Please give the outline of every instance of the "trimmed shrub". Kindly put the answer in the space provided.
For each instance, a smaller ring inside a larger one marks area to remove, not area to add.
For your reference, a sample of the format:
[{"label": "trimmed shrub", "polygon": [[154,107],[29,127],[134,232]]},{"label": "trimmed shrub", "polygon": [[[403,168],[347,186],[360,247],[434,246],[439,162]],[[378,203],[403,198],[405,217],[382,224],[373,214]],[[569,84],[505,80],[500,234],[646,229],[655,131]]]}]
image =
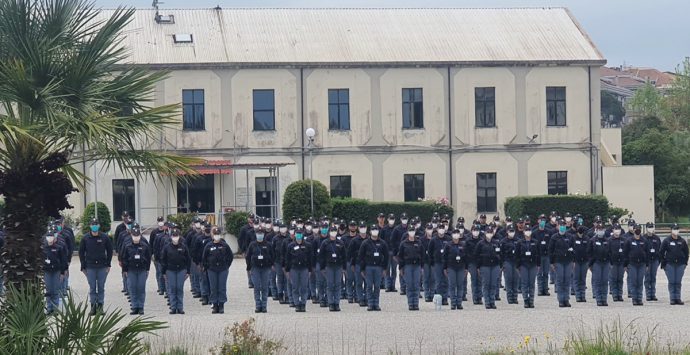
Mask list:
[{"label": "trimmed shrub", "polygon": [[246,224],[249,213],[244,211],[235,211],[224,214],[226,232],[235,236],[235,237],[239,237],[240,229]]},{"label": "trimmed shrub", "polygon": [[195,213],[180,213],[176,214],[167,216],[167,221],[175,223],[183,234],[187,232],[191,228],[192,220],[198,215]]},{"label": "trimmed shrub", "polygon": [[429,221],[432,217],[434,212],[438,212],[441,215],[448,214],[452,220],[454,211],[451,206],[433,202],[373,202],[362,199],[338,198],[333,200],[332,216],[348,221],[353,220],[358,221],[364,221],[370,224],[375,223],[378,213],[383,213],[387,214],[392,213],[398,218],[403,212],[407,213],[409,217],[419,216],[424,222]]},{"label": "trimmed shrub", "polygon": [[[299,180],[289,185],[284,194],[282,207],[284,219],[288,219],[293,217],[304,218],[311,217],[310,180]],[[314,218],[318,218],[324,215],[328,215],[332,210],[331,198],[327,188],[321,182],[313,180],[314,196]]]},{"label": "trimmed shrub", "polygon": [[505,202],[505,210],[506,216],[510,216],[514,218],[529,216],[534,221],[540,214],[544,214],[548,215],[552,210],[562,214],[569,212],[574,215],[578,213],[582,215],[585,223],[588,224],[592,222],[595,216],[600,216],[604,218],[608,215],[609,209],[609,204],[607,198],[602,195],[544,195],[542,196],[519,196],[507,198]]},{"label": "trimmed shrub", "polygon": [[[100,226],[100,231],[104,233],[110,233],[111,227],[111,220],[112,222],[111,214],[107,206],[103,202],[98,202],[98,219]],[[89,228],[90,222],[95,216],[95,203],[93,202],[87,205],[85,209],[81,218],[81,235],[85,234],[89,232]]]}]

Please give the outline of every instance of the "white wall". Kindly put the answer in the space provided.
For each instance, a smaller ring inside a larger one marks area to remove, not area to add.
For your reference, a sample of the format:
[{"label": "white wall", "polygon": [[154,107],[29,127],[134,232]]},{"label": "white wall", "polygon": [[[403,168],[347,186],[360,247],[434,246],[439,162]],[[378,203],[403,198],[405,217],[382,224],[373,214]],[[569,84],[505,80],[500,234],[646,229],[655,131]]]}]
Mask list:
[{"label": "white wall", "polygon": [[654,178],[654,167],[650,165],[637,165],[631,166],[603,167],[603,193],[608,199],[613,206],[625,208],[633,213],[633,217],[637,223],[655,222]]}]

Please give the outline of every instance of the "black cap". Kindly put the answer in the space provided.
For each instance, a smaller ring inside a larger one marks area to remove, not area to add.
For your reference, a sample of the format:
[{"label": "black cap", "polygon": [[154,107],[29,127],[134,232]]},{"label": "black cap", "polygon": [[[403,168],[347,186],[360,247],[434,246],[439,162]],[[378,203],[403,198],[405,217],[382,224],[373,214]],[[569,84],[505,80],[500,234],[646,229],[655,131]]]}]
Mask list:
[{"label": "black cap", "polygon": [[212,230],[212,234],[217,235],[221,234],[221,229],[218,227],[213,227]]},{"label": "black cap", "polygon": [[511,216],[507,216],[505,220],[507,222],[511,222],[513,221]]},{"label": "black cap", "polygon": [[124,217],[129,217],[129,212],[125,210],[123,210],[121,215]]},{"label": "black cap", "polygon": [[385,218],[385,214],[383,213],[378,213],[377,218]]},{"label": "black cap", "polygon": [[555,211],[551,211],[550,213],[550,217],[552,217],[557,216],[557,212]]},{"label": "black cap", "polygon": [[611,218],[612,221],[617,222],[619,219],[617,215],[612,215]]},{"label": "black cap", "polygon": [[363,227],[367,227],[366,223],[364,221],[360,221],[359,223],[359,227],[361,228]]},{"label": "black cap", "polygon": [[578,233],[581,234],[585,234],[587,230],[587,228],[583,226],[579,226],[577,230]]},{"label": "black cap", "polygon": [[671,229],[676,229],[676,230],[680,229],[679,225],[676,223],[674,223],[671,227]]},{"label": "black cap", "polygon": [[330,227],[329,230],[329,232],[335,232],[333,231],[337,232],[338,230],[338,228],[336,227]]},{"label": "black cap", "polygon": [[356,226],[357,224],[357,222],[353,220],[352,220],[349,222],[349,226]]},{"label": "black cap", "polygon": [[177,229],[173,229],[171,233],[171,236],[180,236],[181,232]]},{"label": "black cap", "polygon": [[374,224],[370,226],[370,230],[379,230],[379,229],[378,225]]},{"label": "black cap", "polygon": [[486,214],[482,214],[484,213],[480,214],[479,218],[482,219],[483,219],[487,218]]},{"label": "black cap", "polygon": [[512,225],[511,225],[507,227],[507,231],[512,232],[516,231],[515,230],[515,227]]},{"label": "black cap", "polygon": [[636,224],[635,220],[634,219],[630,219],[628,222],[628,226],[635,226]]},{"label": "black cap", "polygon": [[493,221],[497,222],[500,221],[500,217],[498,214],[493,216]]},{"label": "black cap", "polygon": [[139,236],[141,235],[141,231],[140,226],[139,224],[134,224],[131,230],[131,235],[134,236]]},{"label": "black cap", "polygon": [[571,213],[570,212],[566,212],[564,216],[565,217],[572,217]]},{"label": "black cap", "polygon": [[443,214],[442,218],[445,219],[450,219],[450,218],[449,214],[445,213],[446,214]]},{"label": "black cap", "polygon": [[94,218],[92,220],[91,218],[90,225],[100,225],[100,221],[99,223],[98,219]]},{"label": "black cap", "polygon": [[436,212],[433,212],[432,216],[435,217],[437,217],[437,219],[440,215],[438,211],[434,211]]},{"label": "black cap", "polygon": [[566,223],[564,219],[559,219],[558,222],[559,225],[566,225]]},{"label": "black cap", "polygon": [[457,222],[460,223],[465,223],[465,218],[461,216],[459,218],[458,216]]},{"label": "black cap", "polygon": [[321,221],[327,220],[330,218],[326,215],[324,215],[321,217]]},{"label": "black cap", "polygon": [[425,227],[427,229],[433,229],[433,225],[431,223],[427,223]]},{"label": "black cap", "polygon": [[408,232],[411,231],[415,231],[415,227],[411,225],[407,228]]},{"label": "black cap", "polygon": [[647,222],[646,224],[646,228],[653,228],[655,227],[654,223],[650,222]]},{"label": "black cap", "polygon": [[391,213],[389,214],[388,215],[388,219],[395,219],[395,215]]},{"label": "black cap", "polygon": [[481,230],[481,229],[480,225],[476,224],[473,224],[472,228],[470,229],[474,231],[475,230]]},{"label": "black cap", "polygon": [[614,223],[613,225],[613,229],[621,229],[621,227],[618,223]]},{"label": "black cap", "polygon": [[546,215],[544,214],[540,214],[538,218],[539,219],[546,219]]},{"label": "black cap", "polygon": [[157,222],[164,222],[165,220],[163,216],[158,216],[157,218]]},{"label": "black cap", "polygon": [[407,219],[408,217],[407,213],[405,212],[404,212],[400,215],[400,219]]}]

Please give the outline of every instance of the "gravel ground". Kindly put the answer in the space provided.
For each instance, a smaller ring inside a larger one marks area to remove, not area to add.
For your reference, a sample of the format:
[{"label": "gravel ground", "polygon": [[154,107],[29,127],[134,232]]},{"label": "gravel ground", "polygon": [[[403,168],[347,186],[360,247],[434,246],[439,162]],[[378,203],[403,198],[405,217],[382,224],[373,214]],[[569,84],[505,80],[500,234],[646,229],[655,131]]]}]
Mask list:
[{"label": "gravel ground", "polygon": [[[295,313],[294,309],[269,299],[268,314],[254,314],[253,290],[247,288],[244,259],[236,258],[230,270],[228,285],[228,301],[223,315],[212,315],[209,307],[203,306],[189,294],[189,281],[185,286],[185,315],[169,315],[164,298],[156,293],[155,274],[153,265],[147,283],[146,315],[168,323],[171,327],[150,340],[154,349],[160,349],[177,344],[193,349],[195,353],[207,353],[209,348],[220,344],[225,328],[253,316],[257,321],[258,331],[272,338],[283,340],[289,354],[363,354],[397,353],[406,354],[456,353],[463,354],[515,347],[528,335],[544,344],[549,337],[553,341],[561,340],[567,333],[584,327],[591,328],[603,322],[609,324],[619,318],[624,325],[634,321],[643,331],[658,326],[656,332],[663,343],[670,341],[682,341],[681,332],[687,321],[688,306],[670,306],[668,302],[667,283],[663,270],[658,270],[658,302],[646,302],[643,307],[633,307],[629,299],[622,303],[609,302],[609,307],[598,307],[590,297],[586,303],[577,303],[571,298],[572,308],[559,309],[552,284],[550,297],[536,297],[534,309],[524,309],[522,305],[507,305],[504,291],[497,310],[488,310],[464,301],[464,310],[452,311],[447,307],[442,311],[436,311],[432,303],[421,302],[419,312],[408,312],[405,297],[395,293],[381,293],[381,312],[370,312],[353,304],[341,303],[342,312],[334,313],[309,303],[306,313]],[[115,262],[106,284],[106,308],[120,308],[128,312],[130,307],[121,291],[120,269]],[[84,275],[80,273],[78,256],[71,263],[71,288],[77,300],[87,300],[88,284]],[[690,284],[686,272],[684,291]]]}]

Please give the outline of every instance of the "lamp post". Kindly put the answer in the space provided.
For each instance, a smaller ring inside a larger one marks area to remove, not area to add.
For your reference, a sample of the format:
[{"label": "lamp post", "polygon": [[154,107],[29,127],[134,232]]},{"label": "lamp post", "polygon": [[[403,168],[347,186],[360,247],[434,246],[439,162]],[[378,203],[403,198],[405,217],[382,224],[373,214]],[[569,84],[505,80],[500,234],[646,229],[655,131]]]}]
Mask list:
[{"label": "lamp post", "polygon": [[314,137],[316,133],[313,128],[306,128],[305,134],[308,140],[307,148],[309,149],[310,173],[310,193],[311,213],[311,217],[314,217],[314,201],[313,178],[313,158],[312,154],[313,148]]}]

